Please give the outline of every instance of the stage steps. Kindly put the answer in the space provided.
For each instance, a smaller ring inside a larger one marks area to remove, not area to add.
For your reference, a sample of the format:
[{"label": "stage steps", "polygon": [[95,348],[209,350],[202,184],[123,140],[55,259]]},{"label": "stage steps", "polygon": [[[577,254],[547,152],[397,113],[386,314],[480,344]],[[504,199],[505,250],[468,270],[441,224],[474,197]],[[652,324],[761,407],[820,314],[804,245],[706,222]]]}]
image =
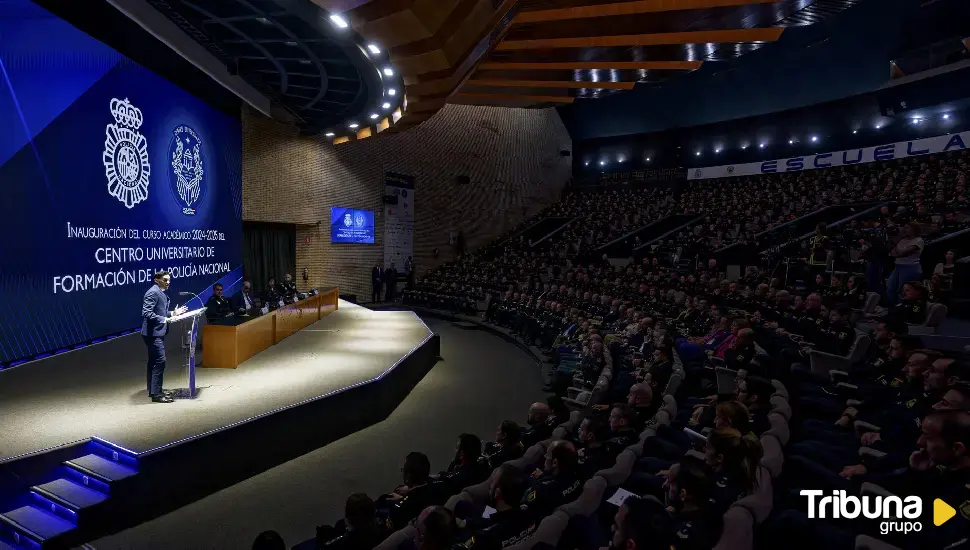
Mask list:
[{"label": "stage steps", "polygon": [[12,508],[0,514],[0,550],[12,549],[23,550],[66,548],[84,541],[86,529],[98,526],[109,513],[111,496],[116,494],[139,473],[136,457],[103,441],[93,440],[84,446],[84,454],[67,460],[49,476],[49,480],[31,487],[28,495],[18,500]]}]

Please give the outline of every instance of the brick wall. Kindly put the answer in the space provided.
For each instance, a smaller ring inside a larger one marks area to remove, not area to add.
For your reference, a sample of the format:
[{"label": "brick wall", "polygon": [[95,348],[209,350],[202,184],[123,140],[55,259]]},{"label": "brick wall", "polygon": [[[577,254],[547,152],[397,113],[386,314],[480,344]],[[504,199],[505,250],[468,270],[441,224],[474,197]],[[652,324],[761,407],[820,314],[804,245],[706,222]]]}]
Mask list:
[{"label": "brick wall", "polygon": [[[568,134],[554,109],[511,109],[479,106],[449,105],[423,124],[406,132],[334,146],[321,138],[299,137],[296,130],[243,107],[243,219],[297,224],[296,270],[309,269],[311,286],[338,285],[343,293],[355,293],[366,301],[370,295],[370,269],[383,259],[382,175],[385,170],[414,176],[416,196],[414,250],[419,273],[454,256],[447,237],[450,230],[461,230],[471,250],[556,201],[571,172],[571,158],[559,156],[559,151],[573,148]],[[329,240],[329,210],[332,205],[375,210],[376,237],[373,245],[331,244]],[[457,175],[469,176],[470,184],[460,186],[454,182]],[[441,253],[436,260],[431,253],[437,247]]]}]

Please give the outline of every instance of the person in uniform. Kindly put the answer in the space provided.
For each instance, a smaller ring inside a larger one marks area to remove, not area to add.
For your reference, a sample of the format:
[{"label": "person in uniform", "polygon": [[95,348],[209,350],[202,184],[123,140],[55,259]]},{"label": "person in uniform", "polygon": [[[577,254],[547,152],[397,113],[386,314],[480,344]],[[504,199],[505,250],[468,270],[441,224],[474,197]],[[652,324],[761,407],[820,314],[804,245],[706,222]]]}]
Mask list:
[{"label": "person in uniform", "polygon": [[298,293],[296,285],[291,274],[287,272],[284,276],[284,281],[279,286],[279,292],[286,302],[294,301]]},{"label": "person in uniform", "polygon": [[276,281],[275,277],[270,277],[267,282],[267,286],[262,295],[262,300],[263,304],[271,309],[277,308],[279,303],[282,298],[276,286]]},{"label": "person in uniform", "polygon": [[551,409],[546,403],[540,402],[535,402],[530,407],[529,414],[527,420],[528,428],[522,432],[521,439],[522,445],[526,448],[551,437],[553,428],[548,425],[547,422],[552,413]]},{"label": "person in uniform", "polygon": [[479,483],[488,477],[491,472],[480,460],[482,449],[481,439],[472,434],[464,433],[459,436],[454,458],[446,471],[436,475],[438,479],[448,484],[454,493],[458,493],[466,487]]},{"label": "person in uniform", "polygon": [[370,550],[386,538],[389,533],[385,523],[377,521],[374,501],[365,494],[357,493],[349,496],[346,502],[344,516],[335,526],[325,526],[317,527],[316,548],[324,550]]},{"label": "person in uniform", "polygon": [[673,518],[677,550],[708,550],[717,544],[722,530],[722,516],[712,510],[710,505],[711,489],[713,484],[711,472],[702,461],[686,456],[681,462],[671,467],[667,483],[666,502]]},{"label": "person in uniform", "polygon": [[229,316],[233,313],[230,300],[223,295],[223,285],[217,282],[213,287],[213,293],[205,304],[206,310],[205,314],[207,321],[211,323]]},{"label": "person in uniform", "polygon": [[548,515],[558,507],[571,501],[578,497],[582,489],[582,482],[577,474],[578,460],[577,451],[573,443],[565,440],[558,440],[551,443],[546,453],[544,466],[542,470],[537,470],[533,473],[534,479],[522,502],[534,518],[542,518]]},{"label": "person in uniform", "polygon": [[164,339],[168,331],[168,318],[183,313],[188,309],[184,306],[180,306],[173,311],[169,311],[169,299],[165,292],[169,287],[171,279],[170,273],[166,271],[161,271],[154,274],[154,284],[143,296],[141,334],[148,350],[147,375],[147,384],[148,394],[152,402],[165,403],[173,403],[172,392],[163,390],[163,377],[166,364],[166,360]]},{"label": "person in uniform", "polygon": [[497,550],[511,546],[526,540],[536,531],[537,519],[529,513],[527,508],[520,504],[528,487],[528,480],[519,470],[509,465],[502,465],[498,474],[490,483],[488,505],[495,510],[487,519],[485,524],[463,543],[457,544],[458,548],[481,550]]}]

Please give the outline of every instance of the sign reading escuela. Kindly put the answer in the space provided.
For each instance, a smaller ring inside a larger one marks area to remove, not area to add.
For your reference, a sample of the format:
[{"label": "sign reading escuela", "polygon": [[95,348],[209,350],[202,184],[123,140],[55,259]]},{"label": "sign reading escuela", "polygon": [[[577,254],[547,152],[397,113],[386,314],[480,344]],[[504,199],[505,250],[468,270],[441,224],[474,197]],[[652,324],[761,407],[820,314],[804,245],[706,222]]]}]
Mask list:
[{"label": "sign reading escuela", "polygon": [[970,131],[871,147],[832,152],[759,162],[688,169],[688,180],[694,180],[798,171],[867,163],[967,149],[967,144],[970,140]]}]

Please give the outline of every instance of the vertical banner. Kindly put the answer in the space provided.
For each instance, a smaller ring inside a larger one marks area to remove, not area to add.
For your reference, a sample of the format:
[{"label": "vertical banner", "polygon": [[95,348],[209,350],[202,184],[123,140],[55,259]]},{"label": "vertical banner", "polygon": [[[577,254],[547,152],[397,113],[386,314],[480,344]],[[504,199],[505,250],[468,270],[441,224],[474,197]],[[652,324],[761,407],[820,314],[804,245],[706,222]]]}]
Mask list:
[{"label": "vertical banner", "polygon": [[384,225],[385,229],[384,242],[384,268],[388,267],[393,263],[398,272],[403,273],[406,259],[413,254],[414,204],[414,176],[405,175],[392,172],[384,172]]}]

